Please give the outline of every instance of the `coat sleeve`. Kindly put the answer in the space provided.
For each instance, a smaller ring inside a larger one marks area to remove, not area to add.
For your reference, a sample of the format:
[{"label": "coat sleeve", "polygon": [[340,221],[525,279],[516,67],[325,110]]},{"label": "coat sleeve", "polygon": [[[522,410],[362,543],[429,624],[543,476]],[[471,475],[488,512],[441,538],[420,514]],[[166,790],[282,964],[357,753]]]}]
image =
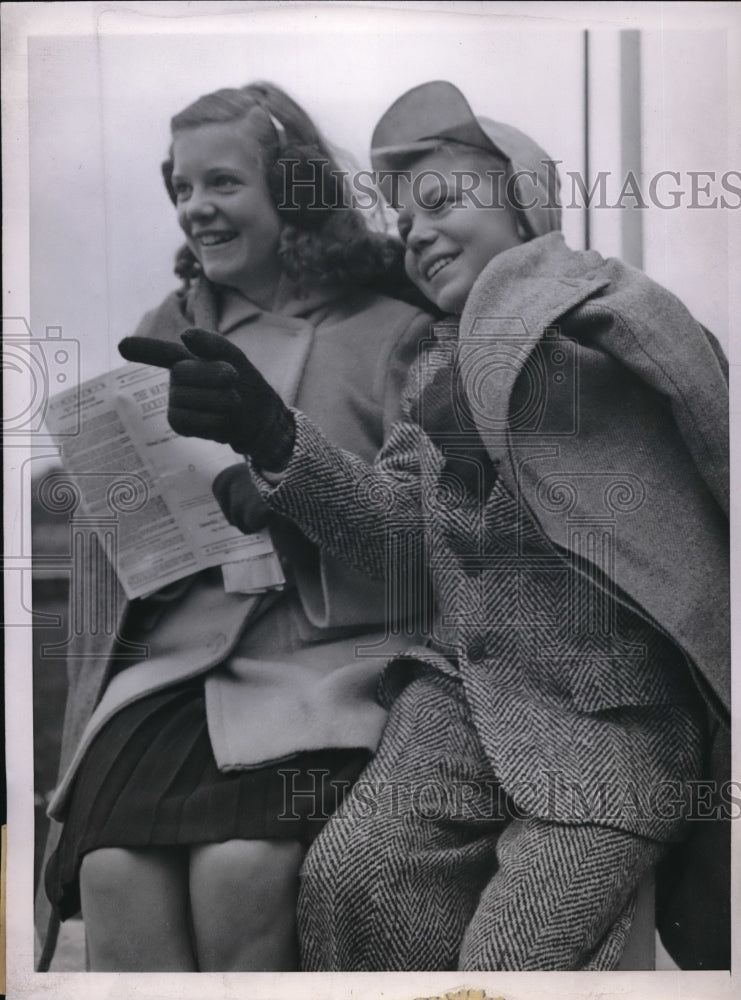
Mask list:
[{"label": "coat sleeve", "polygon": [[[340,351],[344,361],[354,367],[349,382],[338,388],[337,413],[332,412],[333,389],[326,391],[325,418],[312,417],[336,446],[371,463],[389,439],[403,409],[403,394],[409,371],[430,331],[430,315],[384,298],[372,300],[358,315],[360,322],[348,327],[354,338],[350,347]],[[304,611],[310,623],[318,629],[358,627],[386,628],[392,620],[409,622],[415,614],[405,594],[420,592],[416,575],[414,591],[408,586],[410,572],[423,573],[423,566],[415,553],[421,553],[421,527],[418,520],[414,529],[402,533],[391,528],[387,540],[391,550],[387,556],[369,558],[368,551],[361,556],[333,547],[334,537],[324,541],[311,534],[305,550],[309,558],[301,558],[292,564]],[[293,523],[305,538],[302,521],[292,517]],[[284,518],[278,518],[274,526],[283,528]],[[342,423],[341,412],[350,423],[346,428]],[[405,474],[397,470],[397,480]],[[387,586],[378,586],[381,578]]]},{"label": "coat sleeve", "polygon": [[401,543],[407,545],[411,539],[418,539],[422,522],[421,502],[422,486],[419,456],[423,435],[420,427],[403,421],[395,425],[384,447],[372,465],[332,445],[302,413],[296,411],[296,440],[291,460],[279,483],[272,485],[255,470],[257,486],[270,506],[296,523],[310,540],[333,555],[377,579],[386,579],[393,554]]},{"label": "coat sleeve", "polygon": [[637,279],[642,298],[628,290],[616,294],[607,306],[598,301],[590,306],[598,332],[595,341],[651,388],[669,401],[676,425],[700,474],[727,517],[729,508],[729,442],[727,362],[715,337],[697,323],[678,299],[643,276]]}]

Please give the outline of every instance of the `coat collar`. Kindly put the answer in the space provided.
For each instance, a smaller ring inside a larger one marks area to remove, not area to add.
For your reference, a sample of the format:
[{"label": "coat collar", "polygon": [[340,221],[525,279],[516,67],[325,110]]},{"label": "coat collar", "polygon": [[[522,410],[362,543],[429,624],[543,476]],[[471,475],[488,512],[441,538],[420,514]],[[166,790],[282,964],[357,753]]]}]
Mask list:
[{"label": "coat collar", "polygon": [[566,247],[561,233],[551,233],[497,255],[484,269],[474,285],[467,301],[460,323],[459,370],[479,433],[492,457],[499,459],[503,444],[516,430],[509,419],[510,397],[516,380],[537,342],[560,317],[610,283],[602,258],[595,251],[575,252]]},{"label": "coat collar", "polygon": [[461,338],[465,340],[482,317],[518,317],[529,336],[537,338],[543,329],[564,313],[609,284],[610,280],[604,269],[605,260],[595,251],[576,252],[567,247],[560,231],[535,239],[498,255],[486,266],[472,288],[461,319]]},{"label": "coat collar", "polygon": [[251,360],[288,405],[294,405],[313,339],[315,325],[323,307],[327,307],[342,294],[334,287],[311,286],[300,296],[294,283],[283,276],[279,283],[273,308],[267,311],[235,292],[220,290],[218,294],[213,285],[202,278],[188,292],[185,310],[195,324],[227,335]]},{"label": "coat collar", "polygon": [[285,280],[279,289],[274,311],[266,311],[241,296],[230,296],[223,308],[221,297],[211,283],[202,279],[193,283],[187,292],[174,293],[141,324],[137,332],[141,335],[177,342],[185,329],[193,326],[230,335],[236,344],[244,351],[289,406],[294,404],[314,335],[314,329],[342,294],[336,287],[316,287],[299,297],[294,286]]},{"label": "coat collar", "polygon": [[196,319],[199,313],[211,321],[210,327],[225,334],[264,315],[271,315],[297,319],[304,318],[338,298],[341,293],[336,287],[310,286],[304,294],[299,294],[296,285],[284,275],[280,280],[272,309],[264,309],[235,291],[228,290],[222,291],[217,295],[213,285],[201,279],[194,287],[190,307]]},{"label": "coat collar", "polygon": [[[540,338],[559,338],[554,326],[569,312],[601,292],[623,321],[610,324],[607,332],[598,328],[591,333],[596,348],[612,355],[671,403],[677,425],[697,465],[721,507],[728,510],[727,484],[728,470],[727,386],[722,369],[706,335],[677,298],[653,283],[646,275],[615,260],[604,259],[595,251],[573,251],[567,247],[560,233],[552,233],[500,254],[487,265],[472,289],[460,322],[460,373],[473,404],[476,425],[493,458],[500,456],[504,438],[517,439],[517,428],[507,424],[513,385]],[[545,376],[534,359],[531,373],[541,379]],[[550,352],[544,350],[541,360],[548,367]],[[563,344],[568,352],[576,349],[573,340]],[[546,378],[554,396],[560,391]]]}]

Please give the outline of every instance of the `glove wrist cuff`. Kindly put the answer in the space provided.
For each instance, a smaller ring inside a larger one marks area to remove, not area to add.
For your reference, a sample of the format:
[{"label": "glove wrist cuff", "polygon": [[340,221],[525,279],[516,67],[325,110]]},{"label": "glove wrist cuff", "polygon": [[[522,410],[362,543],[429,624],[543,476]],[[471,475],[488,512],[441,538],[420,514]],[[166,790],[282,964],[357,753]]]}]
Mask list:
[{"label": "glove wrist cuff", "polygon": [[260,429],[259,433],[244,447],[236,444],[231,445],[241,453],[250,455],[255,466],[273,472],[282,472],[287,466],[292,455],[295,439],[295,422],[292,412],[285,406],[275,414],[273,419]]}]

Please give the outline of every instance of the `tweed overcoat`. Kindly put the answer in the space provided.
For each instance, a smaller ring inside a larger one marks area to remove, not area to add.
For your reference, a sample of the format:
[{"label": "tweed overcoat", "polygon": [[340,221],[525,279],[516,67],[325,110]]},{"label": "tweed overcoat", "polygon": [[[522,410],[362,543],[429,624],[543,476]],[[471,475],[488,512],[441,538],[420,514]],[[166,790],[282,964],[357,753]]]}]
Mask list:
[{"label": "tweed overcoat", "polygon": [[[722,351],[675,297],[636,270],[590,252],[572,252],[556,232],[500,254],[482,272],[469,297],[452,351],[451,408],[469,422],[499,473],[497,481],[482,503],[470,504],[450,474],[449,455],[467,450],[454,434],[433,439],[423,430],[425,390],[445,362],[446,331],[419,364],[408,410],[372,467],[329,448],[311,423],[299,414],[295,453],[279,486],[257,479],[267,501],[332,552],[379,576],[396,574],[395,552],[412,552],[415,531],[436,585],[438,604],[430,647],[415,656],[461,678],[480,739],[498,778],[520,808],[548,820],[579,821],[559,787],[607,788],[607,809],[592,818],[656,839],[671,839],[677,830],[662,807],[626,807],[626,795],[647,793],[691,771],[673,709],[693,700],[685,679],[691,674],[706,699],[718,745],[727,737],[730,700],[728,490],[728,386]],[[610,653],[586,642],[562,656],[564,593],[578,593],[581,580],[596,602],[593,635],[609,636]],[[639,617],[672,645],[657,658],[618,631],[623,610]],[[389,668],[386,691],[403,682],[405,655]],[[474,448],[469,461],[482,464]]]},{"label": "tweed overcoat", "polygon": [[[102,557],[94,536],[90,540],[87,580],[99,583],[93,599],[115,619],[113,628],[90,630],[75,636],[67,660],[69,683],[60,766],[60,781],[50,807],[52,822],[46,857],[55,846],[76,765],[93,735],[119,708],[146,693],[205,673],[208,728],[217,761],[221,769],[255,766],[300,751],[331,747],[376,747],[386,713],[373,697],[382,664],[387,614],[384,587],[327,554],[320,554],[293,525],[278,519],[272,526],[276,548],[295,585],[290,595],[257,597],[225,593],[218,569],[194,575],[149,598],[128,602],[119,586],[112,595],[104,585],[111,575],[101,571]],[[368,292],[315,289],[300,297],[286,280],[280,285],[275,309],[268,314],[242,299],[227,299],[219,317],[213,288],[203,278],[185,295],[175,292],[142,320],[136,334],[177,341],[184,330],[193,326],[235,333],[237,341],[287,401],[306,409],[336,444],[372,459],[400,412],[401,391],[420,339],[427,335],[432,317],[407,303]],[[48,943],[41,967],[50,960],[56,931],[42,887],[37,898],[37,928]],[[239,641],[239,659],[234,667],[222,666]],[[358,645],[374,647],[356,656]]]}]

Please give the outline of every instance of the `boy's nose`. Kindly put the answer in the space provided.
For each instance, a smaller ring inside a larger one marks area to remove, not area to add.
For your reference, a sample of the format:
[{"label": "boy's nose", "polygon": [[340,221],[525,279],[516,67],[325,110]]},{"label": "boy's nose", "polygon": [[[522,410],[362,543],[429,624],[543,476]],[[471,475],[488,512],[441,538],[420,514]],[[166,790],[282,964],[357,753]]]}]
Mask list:
[{"label": "boy's nose", "polygon": [[408,248],[415,252],[418,252],[431,244],[436,239],[437,234],[433,226],[426,220],[416,220],[406,235],[406,241]]}]

